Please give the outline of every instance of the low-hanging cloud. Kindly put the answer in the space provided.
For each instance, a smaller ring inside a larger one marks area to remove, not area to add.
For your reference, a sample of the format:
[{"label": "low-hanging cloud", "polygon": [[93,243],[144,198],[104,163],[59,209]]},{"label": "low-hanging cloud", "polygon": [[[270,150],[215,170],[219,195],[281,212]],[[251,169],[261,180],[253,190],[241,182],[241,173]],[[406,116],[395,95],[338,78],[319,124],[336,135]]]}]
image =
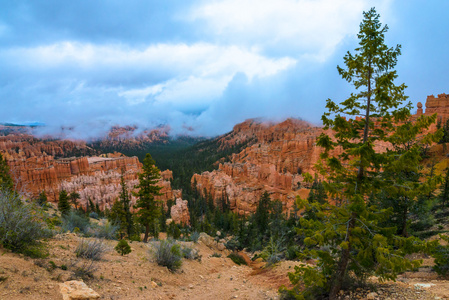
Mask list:
[{"label": "low-hanging cloud", "polygon": [[[172,3],[168,5],[138,1],[127,4],[122,15],[120,1],[112,1],[105,4],[71,4],[71,16],[68,8],[56,1],[50,7],[62,18],[49,20],[41,18],[49,6],[38,1],[12,7],[7,15],[0,14],[0,38],[7,42],[0,47],[0,101],[5,102],[0,111],[0,122],[45,122],[42,133],[57,134],[63,127],[65,136],[75,138],[94,138],[104,135],[112,125],[136,125],[140,128],[152,128],[162,125],[169,125],[173,134],[187,133],[211,136],[229,131],[236,123],[252,117],[281,118],[296,116],[317,123],[326,97],[317,85],[335,65],[333,59],[350,36],[355,36],[362,12],[369,1],[349,0],[281,0],[275,3],[267,0],[223,0],[219,1],[194,1],[189,5]],[[140,28],[138,20],[131,19],[133,15],[141,15],[145,10],[152,20],[142,20]],[[110,18],[127,19],[119,29]],[[388,0],[378,0],[387,7]],[[35,37],[25,32],[34,31]],[[26,23],[21,22],[21,14]],[[145,28],[150,31],[145,36]],[[158,18],[157,9],[162,17]]]}]

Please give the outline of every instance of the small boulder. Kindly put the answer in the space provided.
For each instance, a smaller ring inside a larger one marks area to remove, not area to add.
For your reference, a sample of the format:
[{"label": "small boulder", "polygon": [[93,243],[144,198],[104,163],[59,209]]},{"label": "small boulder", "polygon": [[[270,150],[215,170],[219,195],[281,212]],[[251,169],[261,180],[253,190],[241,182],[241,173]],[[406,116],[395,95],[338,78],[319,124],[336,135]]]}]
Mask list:
[{"label": "small boulder", "polygon": [[100,295],[92,289],[87,286],[84,282],[80,281],[72,280],[74,281],[67,281],[60,284],[60,291],[63,297],[63,300],[79,300],[96,299],[100,298]]}]

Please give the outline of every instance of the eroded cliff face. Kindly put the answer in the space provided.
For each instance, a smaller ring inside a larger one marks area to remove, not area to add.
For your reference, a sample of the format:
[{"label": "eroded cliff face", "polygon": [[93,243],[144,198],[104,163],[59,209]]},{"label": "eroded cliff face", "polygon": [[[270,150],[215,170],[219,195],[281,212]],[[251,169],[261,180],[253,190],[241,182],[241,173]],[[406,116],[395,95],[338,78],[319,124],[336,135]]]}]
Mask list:
[{"label": "eroded cliff face", "polygon": [[[30,198],[35,198],[44,190],[50,202],[58,202],[59,192],[63,189],[69,193],[78,192],[80,196],[77,204],[85,207],[90,199],[102,209],[111,208],[114,202],[118,199],[121,189],[120,180],[123,175],[129,191],[134,190],[134,186],[138,184],[138,174],[142,169],[142,165],[136,157],[126,157],[119,153],[106,154],[99,156],[87,156],[55,159],[54,155],[47,154],[50,153],[64,157],[65,151],[70,152],[75,150],[81,153],[91,151],[84,142],[40,140],[26,134],[10,134],[6,136],[0,136],[0,151],[8,163],[11,173],[16,185],[16,190]],[[170,181],[173,177],[171,170],[161,171],[161,179],[158,185],[162,186],[161,195],[156,198],[166,204],[167,200],[181,198],[181,190],[172,190]],[[189,222],[183,207],[178,214],[179,219],[173,219],[177,222]],[[136,199],[133,195],[130,200],[135,203]]]},{"label": "eroded cliff face", "polygon": [[304,187],[302,172],[313,172],[312,168],[319,158],[320,149],[316,147],[315,140],[321,134],[322,129],[300,120],[289,119],[281,123],[273,124],[249,120],[235,126],[233,132],[223,137],[222,145],[232,146],[233,144],[245,141],[251,141],[249,146],[239,153],[233,155],[230,162],[220,163],[218,170],[196,174],[192,178],[191,182],[201,194],[205,191],[210,194],[217,204],[224,199],[228,200],[232,209],[242,214],[247,214],[255,211],[260,197],[264,191],[269,192],[273,200],[277,199],[283,202],[285,211],[292,210],[296,195],[306,196],[309,192]]}]

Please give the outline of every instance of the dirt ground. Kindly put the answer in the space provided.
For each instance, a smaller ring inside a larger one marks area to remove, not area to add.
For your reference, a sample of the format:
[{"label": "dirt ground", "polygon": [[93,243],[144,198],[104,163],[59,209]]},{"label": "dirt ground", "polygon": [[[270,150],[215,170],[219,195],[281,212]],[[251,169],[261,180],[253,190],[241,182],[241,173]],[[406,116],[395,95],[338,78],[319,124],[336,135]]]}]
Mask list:
[{"label": "dirt ground", "polygon": [[[184,259],[181,269],[174,273],[149,260],[149,245],[139,242],[131,242],[132,253],[123,257],[113,250],[118,241],[105,241],[109,249],[101,261],[97,262],[93,278],[85,281],[87,285],[100,294],[102,299],[263,299],[279,299],[278,288],[282,285],[289,286],[288,272],[293,270],[297,262],[287,261],[268,269],[262,268],[264,263],[254,263],[250,266],[238,266],[226,257],[228,252],[210,248],[202,243],[183,243],[198,250],[202,261]],[[59,283],[73,279],[73,262],[77,261],[74,252],[81,238],[74,234],[63,234],[49,241],[50,256],[44,260],[32,259],[0,249],[0,299],[62,299],[59,289]],[[439,279],[426,264],[416,273],[406,273],[395,283],[378,284],[376,299],[445,299],[449,299],[449,281]],[[341,299],[364,299],[367,292],[363,292],[343,295]],[[60,266],[67,266],[67,270],[63,270]],[[221,258],[213,256],[221,253]],[[51,260],[56,268],[51,267]]]}]

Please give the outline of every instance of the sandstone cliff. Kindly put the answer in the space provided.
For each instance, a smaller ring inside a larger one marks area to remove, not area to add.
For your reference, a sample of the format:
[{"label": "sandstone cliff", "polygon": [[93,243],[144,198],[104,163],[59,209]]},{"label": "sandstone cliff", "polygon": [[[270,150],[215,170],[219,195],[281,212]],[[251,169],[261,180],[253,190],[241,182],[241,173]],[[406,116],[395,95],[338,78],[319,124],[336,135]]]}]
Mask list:
[{"label": "sandstone cliff", "polygon": [[233,132],[222,137],[221,145],[227,146],[245,141],[250,141],[250,145],[238,154],[233,154],[230,162],[220,163],[218,170],[194,175],[191,181],[200,193],[208,192],[217,203],[223,199],[227,199],[232,209],[240,213],[249,213],[255,211],[259,198],[264,191],[268,191],[273,199],[277,199],[283,202],[285,210],[291,210],[295,199],[296,195],[307,195],[308,191],[302,182],[302,172],[311,172],[314,164],[318,159],[320,151],[315,144],[315,140],[323,130],[301,120],[289,119],[281,123],[276,124],[250,120],[235,126]]},{"label": "sandstone cliff", "polygon": [[[64,156],[66,152],[72,152],[76,150],[81,153],[91,151],[84,142],[52,140],[41,140],[29,135],[16,133],[0,137],[0,151],[7,161],[18,191],[31,198],[37,197],[40,192],[45,191],[50,202],[58,202],[59,192],[64,188],[68,193],[75,192],[80,193],[79,205],[85,207],[90,199],[102,209],[110,208],[121,192],[120,179],[122,172],[130,192],[138,182],[137,174],[141,171],[142,165],[136,157],[127,157],[117,153],[88,157],[87,156],[55,159],[54,155]],[[156,197],[165,204],[167,200],[181,198],[181,191],[172,189],[170,180],[173,176],[171,170],[162,171],[160,183],[162,196]],[[189,222],[184,205],[177,211],[179,219],[175,219],[176,222]],[[134,204],[136,199],[132,197],[132,201]]]}]

